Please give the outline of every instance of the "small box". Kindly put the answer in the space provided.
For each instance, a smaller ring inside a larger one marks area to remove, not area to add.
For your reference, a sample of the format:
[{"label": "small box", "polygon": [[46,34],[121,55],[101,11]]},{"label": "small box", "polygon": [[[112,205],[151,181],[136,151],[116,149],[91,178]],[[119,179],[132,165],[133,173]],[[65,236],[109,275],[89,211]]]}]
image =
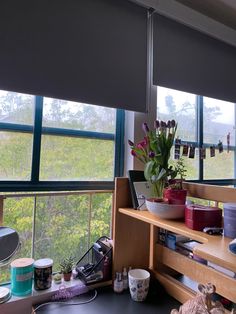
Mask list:
[{"label": "small box", "polygon": [[173,233],[167,233],[166,240],[166,246],[171,249],[174,250],[176,250],[176,244],[181,241],[185,241],[189,239],[188,238],[182,235],[180,235]]},{"label": "small box", "polygon": [[220,208],[216,207],[204,206],[195,204],[193,205],[187,205],[185,209],[185,223],[188,228],[195,230],[201,231],[206,227],[221,227],[222,225],[222,211]]}]

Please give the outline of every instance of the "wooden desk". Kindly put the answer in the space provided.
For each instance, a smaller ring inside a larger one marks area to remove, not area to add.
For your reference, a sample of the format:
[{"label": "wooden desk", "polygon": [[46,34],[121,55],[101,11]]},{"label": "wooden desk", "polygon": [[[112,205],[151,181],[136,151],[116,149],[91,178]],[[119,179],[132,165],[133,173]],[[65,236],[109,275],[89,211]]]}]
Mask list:
[{"label": "wooden desk", "polygon": [[[236,279],[232,278],[205,265],[199,263],[164,246],[157,244],[158,228],[162,228],[198,241],[202,243],[198,245],[194,248],[194,253],[205,259],[230,270],[236,273],[236,257],[228,251],[228,244],[232,239],[219,236],[211,236],[204,233],[192,230],[186,227],[183,222],[160,219],[147,211],[140,211],[132,209],[132,205],[130,197],[128,178],[117,178],[116,185],[114,207],[114,227],[113,231],[114,247],[113,258],[114,256],[113,267],[114,271],[118,271],[124,266],[140,267],[150,269],[171,295],[182,303],[195,295],[195,292],[176,280],[174,274],[180,273],[199,283],[212,282],[217,288],[218,293],[236,303]],[[195,196],[214,201],[223,201],[236,202],[236,194],[235,189],[209,186],[191,184],[189,187],[190,195]]]}]

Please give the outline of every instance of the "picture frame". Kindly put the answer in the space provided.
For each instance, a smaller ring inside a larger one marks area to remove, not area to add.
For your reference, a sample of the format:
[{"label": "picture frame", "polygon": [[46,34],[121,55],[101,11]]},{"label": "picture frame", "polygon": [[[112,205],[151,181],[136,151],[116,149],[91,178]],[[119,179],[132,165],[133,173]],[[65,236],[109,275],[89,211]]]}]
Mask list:
[{"label": "picture frame", "polygon": [[146,199],[151,197],[151,187],[149,182],[145,179],[143,171],[135,170],[129,170],[128,173],[131,195],[132,200],[133,208],[140,210],[146,210],[146,206],[145,201]]}]

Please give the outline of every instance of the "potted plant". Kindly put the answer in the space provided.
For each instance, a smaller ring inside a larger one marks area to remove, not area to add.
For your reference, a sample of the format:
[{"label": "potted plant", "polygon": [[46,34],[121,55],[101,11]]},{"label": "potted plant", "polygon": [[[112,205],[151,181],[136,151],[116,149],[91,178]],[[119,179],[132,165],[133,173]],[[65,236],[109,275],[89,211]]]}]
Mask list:
[{"label": "potted plant", "polygon": [[74,258],[71,256],[64,258],[60,263],[60,268],[61,272],[63,275],[64,280],[66,281],[70,281],[71,275],[72,275],[72,271],[74,263]]},{"label": "potted plant", "polygon": [[53,279],[56,284],[60,284],[62,279],[62,275],[59,273],[57,273],[53,275]]},{"label": "potted plant", "polygon": [[154,124],[154,129],[150,130],[147,123],[143,123],[142,127],[145,135],[143,140],[136,144],[129,140],[128,142],[131,149],[131,154],[136,158],[141,161],[144,165],[144,175],[146,180],[150,182],[152,189],[152,193],[153,201],[163,201],[163,190],[168,181],[167,178],[169,177],[173,177],[175,170],[169,163],[171,149],[173,145],[177,128],[176,120],[165,122],[156,120]]},{"label": "potted plant", "polygon": [[[168,187],[164,189],[164,193],[163,194],[164,198],[168,199],[169,204],[184,205],[186,201],[187,191],[186,189],[183,189],[183,182],[185,179],[187,170],[186,170],[183,158],[180,158],[177,162],[176,166],[171,179],[170,179],[168,183],[169,185]],[[178,176],[178,174],[180,178],[176,179],[174,178]]]}]

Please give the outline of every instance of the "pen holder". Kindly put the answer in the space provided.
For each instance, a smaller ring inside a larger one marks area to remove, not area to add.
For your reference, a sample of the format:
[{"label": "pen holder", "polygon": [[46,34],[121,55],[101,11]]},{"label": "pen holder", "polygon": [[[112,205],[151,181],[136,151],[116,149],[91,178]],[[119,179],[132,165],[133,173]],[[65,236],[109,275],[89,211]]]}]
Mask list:
[{"label": "pen holder", "polygon": [[103,236],[97,240],[81,258],[76,265],[77,277],[83,281],[84,283],[88,284],[101,281],[106,281],[111,279],[112,275],[112,248],[111,243],[109,237]]}]

